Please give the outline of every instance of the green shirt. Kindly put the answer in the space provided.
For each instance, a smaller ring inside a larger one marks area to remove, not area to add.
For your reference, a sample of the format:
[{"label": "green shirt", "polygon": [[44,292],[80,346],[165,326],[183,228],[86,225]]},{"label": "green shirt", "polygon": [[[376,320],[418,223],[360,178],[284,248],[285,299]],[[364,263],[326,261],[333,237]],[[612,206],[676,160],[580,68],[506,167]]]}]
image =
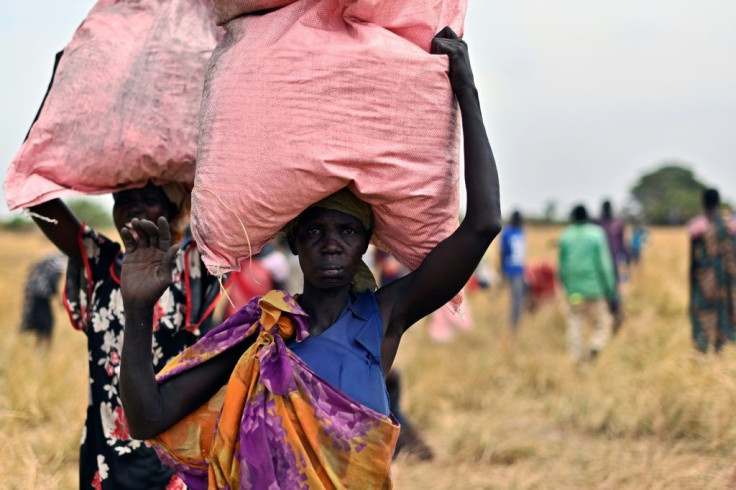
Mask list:
[{"label": "green shirt", "polygon": [[613,298],[616,294],[616,282],[612,259],[606,237],[602,228],[596,225],[588,223],[571,224],[563,231],[559,244],[559,271],[561,281],[568,296],[579,295],[586,299]]}]

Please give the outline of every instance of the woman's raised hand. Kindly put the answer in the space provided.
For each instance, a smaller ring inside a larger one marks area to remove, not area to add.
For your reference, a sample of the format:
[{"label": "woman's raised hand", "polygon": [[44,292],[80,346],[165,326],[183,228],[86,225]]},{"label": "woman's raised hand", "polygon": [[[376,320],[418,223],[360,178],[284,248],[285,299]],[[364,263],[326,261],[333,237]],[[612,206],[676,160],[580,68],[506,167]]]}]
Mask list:
[{"label": "woman's raised hand", "polygon": [[133,219],[129,226],[124,227],[120,232],[126,251],[122,266],[121,279],[121,291],[126,311],[131,308],[152,308],[172,282],[172,267],[173,261],[178,251],[178,246],[171,243],[172,239],[168,222],[165,217],[160,217],[157,224],[147,220]]},{"label": "woman's raised hand", "polygon": [[459,95],[468,90],[475,90],[474,78],[470,63],[467,44],[449,27],[444,27],[433,39],[431,49],[431,54],[443,54],[448,56],[450,61],[449,74],[451,85],[455,94]]}]

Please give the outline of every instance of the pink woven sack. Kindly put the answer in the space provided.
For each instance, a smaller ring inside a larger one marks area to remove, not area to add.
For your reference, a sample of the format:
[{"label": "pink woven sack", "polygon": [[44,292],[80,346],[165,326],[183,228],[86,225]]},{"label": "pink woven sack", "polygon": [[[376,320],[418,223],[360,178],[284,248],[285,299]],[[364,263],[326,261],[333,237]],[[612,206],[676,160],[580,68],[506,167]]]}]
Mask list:
[{"label": "pink woven sack", "polygon": [[64,50],[51,87],[37,120],[11,165],[5,185],[5,193],[9,208],[27,207],[58,197],[83,193],[96,194],[140,186],[150,179],[159,182],[176,182],[193,185],[199,110],[207,62],[223,31],[215,23],[211,0],[145,0],[133,1],[99,0]]},{"label": "pink woven sack", "polygon": [[[256,252],[289,221],[310,205],[346,186],[372,205],[376,218],[374,242],[412,269],[418,266],[429,251],[456,228],[458,216],[459,129],[457,109],[447,75],[448,57],[429,54],[432,37],[447,24],[461,34],[467,0],[275,0],[214,1],[219,22],[226,23],[227,34],[215,50],[205,82],[192,213],[192,231],[209,269],[215,273],[238,269],[241,260]],[[258,10],[257,15],[242,15]]]}]

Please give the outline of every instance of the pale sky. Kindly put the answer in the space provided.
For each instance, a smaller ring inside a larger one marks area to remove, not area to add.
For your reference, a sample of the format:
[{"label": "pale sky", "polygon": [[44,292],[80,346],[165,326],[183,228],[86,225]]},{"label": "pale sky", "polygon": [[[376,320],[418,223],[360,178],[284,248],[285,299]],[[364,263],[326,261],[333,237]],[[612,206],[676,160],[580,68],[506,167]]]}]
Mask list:
[{"label": "pale sky", "polygon": [[[623,205],[627,192],[641,173],[668,159],[686,161],[704,182],[718,186],[727,198],[736,198],[736,4],[733,0],[619,0],[615,2],[599,0],[471,0],[465,30],[489,134],[499,166],[504,213],[517,206],[530,213],[540,212],[548,198],[560,201],[564,213],[570,204],[582,200],[597,209],[604,195]],[[0,115],[0,168],[4,177],[47,88],[55,53],[64,47],[94,2],[87,0],[72,2],[0,0]],[[0,203],[0,214],[8,213],[3,198]]]}]

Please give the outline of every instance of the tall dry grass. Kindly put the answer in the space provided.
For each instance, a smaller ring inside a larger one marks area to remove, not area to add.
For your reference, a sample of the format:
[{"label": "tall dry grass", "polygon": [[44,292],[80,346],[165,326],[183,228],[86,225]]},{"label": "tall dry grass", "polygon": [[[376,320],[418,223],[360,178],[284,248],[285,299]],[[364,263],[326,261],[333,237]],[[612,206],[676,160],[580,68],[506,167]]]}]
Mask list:
[{"label": "tall dry grass", "polygon": [[[686,311],[686,236],[682,230],[654,230],[641,267],[633,272],[626,294],[627,320],[622,330],[594,364],[579,369],[568,360],[564,342],[564,302],[552,302],[524,320],[520,337],[513,343],[508,334],[507,292],[499,289],[469,297],[476,323],[475,331],[447,345],[433,344],[420,324],[405,339],[397,362],[405,376],[403,402],[407,412],[435,449],[437,458],[428,464],[400,455],[394,469],[396,488],[492,488],[727,488],[734,471],[733,451],[736,446],[736,351],[730,347],[717,357],[697,354],[691,349]],[[86,354],[84,336],[71,330],[60,313],[52,349],[39,352],[33,340],[17,333],[22,279],[31,260],[52,249],[39,234],[0,234],[0,309],[6,324],[0,347],[0,483],[3,488],[76,488],[77,447],[86,403]],[[530,257],[554,261],[557,229],[530,229]]]},{"label": "tall dry grass", "polygon": [[59,303],[55,309],[56,326],[52,347],[47,350],[38,347],[34,338],[18,332],[23,284],[31,262],[56,249],[38,232],[16,232],[0,231],[0,309],[3,333],[0,345],[0,486],[11,489],[74,488],[78,485],[76,470],[78,458],[78,447],[87,399],[86,377],[87,363],[85,337],[72,330]]}]

